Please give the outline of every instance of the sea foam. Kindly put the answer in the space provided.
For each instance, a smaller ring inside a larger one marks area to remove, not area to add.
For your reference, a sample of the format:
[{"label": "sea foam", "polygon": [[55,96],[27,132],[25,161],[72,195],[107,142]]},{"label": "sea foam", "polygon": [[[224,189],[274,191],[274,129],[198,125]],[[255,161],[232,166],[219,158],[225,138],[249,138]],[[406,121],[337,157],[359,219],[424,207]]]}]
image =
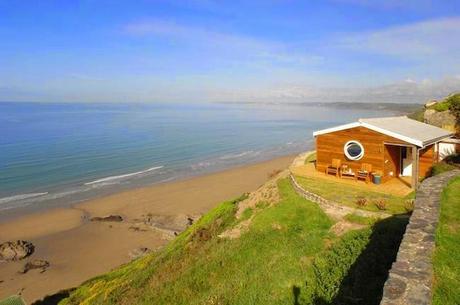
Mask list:
[{"label": "sea foam", "polygon": [[16,201],[23,200],[35,197],[47,195],[49,193],[47,192],[42,192],[40,193],[34,193],[20,194],[12,196],[1,198],[0,199],[0,204],[8,203],[11,202]]},{"label": "sea foam", "polygon": [[114,176],[111,176],[99,179],[89,182],[85,183],[85,185],[91,185],[103,183],[120,180],[139,175],[156,170],[163,168],[163,166],[158,166],[156,167],[152,167],[145,170],[126,174]]}]

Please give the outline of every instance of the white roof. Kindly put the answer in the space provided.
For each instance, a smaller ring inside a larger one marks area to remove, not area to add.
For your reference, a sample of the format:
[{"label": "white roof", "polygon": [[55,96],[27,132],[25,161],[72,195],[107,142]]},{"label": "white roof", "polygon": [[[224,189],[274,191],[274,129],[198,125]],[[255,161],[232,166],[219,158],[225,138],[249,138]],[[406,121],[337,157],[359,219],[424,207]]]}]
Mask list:
[{"label": "white roof", "polygon": [[405,116],[400,116],[396,117],[390,117],[376,118],[360,119],[356,122],[322,130],[314,132],[313,135],[315,136],[319,135],[356,127],[361,126],[415,145],[421,147],[434,143],[442,139],[447,138],[453,135],[453,133],[441,128],[410,119]]}]

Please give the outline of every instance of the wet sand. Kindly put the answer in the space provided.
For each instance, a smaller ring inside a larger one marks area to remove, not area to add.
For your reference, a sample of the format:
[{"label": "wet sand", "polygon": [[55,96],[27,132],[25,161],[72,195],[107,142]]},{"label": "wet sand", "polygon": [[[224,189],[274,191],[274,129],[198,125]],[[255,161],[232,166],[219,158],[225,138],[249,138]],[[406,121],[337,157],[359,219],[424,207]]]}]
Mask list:
[{"label": "wet sand", "polygon": [[[268,161],[175,182],[134,189],[109,196],[80,203],[71,208],[54,209],[17,218],[0,224],[0,243],[10,240],[22,239],[31,241],[35,246],[35,252],[29,257],[18,262],[0,262],[0,299],[12,294],[21,293],[28,303],[67,288],[73,287],[92,277],[110,270],[131,260],[130,252],[135,249],[145,247],[154,250],[166,244],[171,238],[157,230],[132,230],[133,226],[146,215],[168,216],[183,215],[201,215],[222,201],[238,197],[242,194],[256,189],[265,182],[273,171],[287,168],[295,156],[287,156]],[[26,262],[34,259],[43,259],[50,262],[50,268],[42,274],[39,270],[32,270],[25,274],[18,273]],[[88,218],[108,215],[122,215],[123,222],[91,222]]]}]

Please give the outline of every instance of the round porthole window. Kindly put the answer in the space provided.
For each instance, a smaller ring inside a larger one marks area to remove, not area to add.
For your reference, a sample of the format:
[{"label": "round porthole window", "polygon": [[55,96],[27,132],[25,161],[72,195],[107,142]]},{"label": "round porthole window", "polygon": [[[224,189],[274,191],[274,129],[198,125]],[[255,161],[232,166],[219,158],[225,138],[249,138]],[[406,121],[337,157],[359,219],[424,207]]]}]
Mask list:
[{"label": "round porthole window", "polygon": [[362,145],[362,144],[357,141],[351,140],[353,141],[348,141],[344,146],[344,152],[347,158],[351,160],[360,160],[364,155],[364,149]]}]

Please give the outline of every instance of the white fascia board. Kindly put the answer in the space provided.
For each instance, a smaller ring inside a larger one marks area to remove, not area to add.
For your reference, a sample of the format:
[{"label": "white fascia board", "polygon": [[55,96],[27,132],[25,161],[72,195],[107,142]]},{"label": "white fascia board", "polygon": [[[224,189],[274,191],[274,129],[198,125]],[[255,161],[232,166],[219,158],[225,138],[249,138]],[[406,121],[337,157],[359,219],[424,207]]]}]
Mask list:
[{"label": "white fascia board", "polygon": [[317,131],[313,132],[313,136],[315,137],[318,135],[326,134],[329,133],[342,130],[358,127],[361,125],[359,122],[352,122],[354,123],[350,123],[330,128]]},{"label": "white fascia board", "polygon": [[386,135],[399,139],[408,143],[410,143],[419,147],[423,147],[424,145],[422,141],[411,138],[397,133],[392,132],[382,128],[364,122],[360,122],[362,126]]}]

